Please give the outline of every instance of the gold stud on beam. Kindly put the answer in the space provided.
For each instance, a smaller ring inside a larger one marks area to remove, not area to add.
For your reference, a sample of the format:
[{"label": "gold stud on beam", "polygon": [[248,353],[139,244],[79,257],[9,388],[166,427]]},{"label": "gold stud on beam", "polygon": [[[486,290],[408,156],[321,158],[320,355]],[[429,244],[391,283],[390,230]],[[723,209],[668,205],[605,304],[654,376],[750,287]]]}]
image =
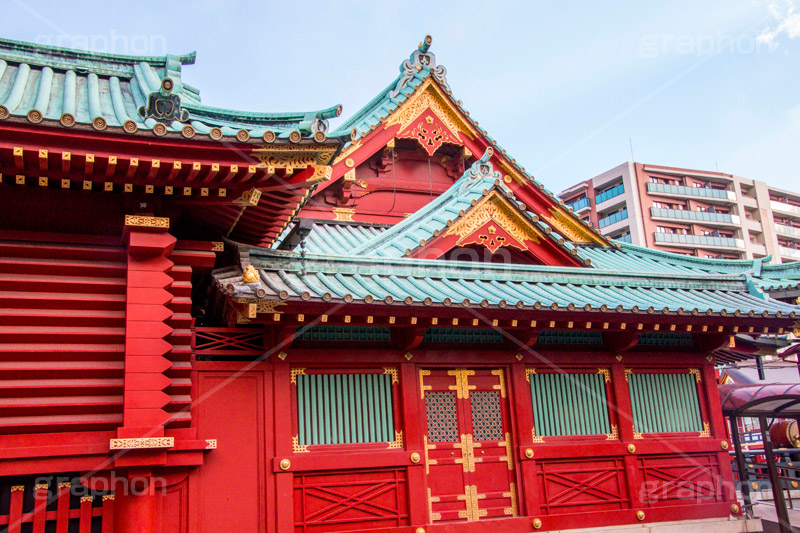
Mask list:
[{"label": "gold stud on beam", "polygon": [[555,321],[550,321],[549,326],[549,328],[554,328],[555,326]]},{"label": "gold stud on beam", "polygon": [[367,317],[367,322],[368,324],[372,324],[374,321],[374,317],[370,315],[368,316]]},{"label": "gold stud on beam", "polygon": [[173,186],[165,186],[164,194],[167,195],[173,195],[174,189],[173,191]]},{"label": "gold stud on beam", "polygon": [[660,328],[660,324],[654,324],[654,331],[658,331]]},{"label": "gold stud on beam", "polygon": [[273,316],[273,321],[278,322],[281,320],[281,314],[277,313],[274,313]]},{"label": "gold stud on beam", "polygon": [[479,323],[479,319],[476,318],[472,320],[472,324],[473,326],[477,326]]},{"label": "gold stud on beam", "polygon": [[413,325],[417,324],[417,317],[411,317],[410,320],[410,324]]},{"label": "gold stud on beam", "polygon": [[93,172],[93,166],[95,161],[95,157],[94,154],[86,154],[85,159],[85,174],[90,176]]},{"label": "gold stud on beam", "polygon": [[431,325],[438,325],[438,319],[437,317],[433,317],[431,320]]},{"label": "gold stud on beam", "polygon": [[113,182],[105,182],[104,185],[104,191],[109,192],[113,191]]},{"label": "gold stud on beam", "polygon": [[536,327],[537,321],[535,320],[531,320],[530,325],[531,328]]},{"label": "gold stud on beam", "polygon": [[321,315],[320,320],[322,323],[326,323],[328,320],[328,315]]},{"label": "gold stud on beam", "polygon": [[139,162],[138,158],[130,158],[128,168],[126,172],[125,178],[130,179],[134,177],[138,169]]},{"label": "gold stud on beam", "polygon": [[396,320],[396,317],[392,316],[390,316],[389,319],[389,324],[395,324]]},{"label": "gold stud on beam", "polygon": [[305,317],[304,314],[298,314],[297,318],[298,322],[304,322]]},{"label": "gold stud on beam", "polygon": [[23,175],[17,175],[15,181],[17,185],[25,185],[25,176]]},{"label": "gold stud on beam", "polygon": [[40,176],[38,179],[38,185],[40,186],[47,187],[48,185],[48,178],[43,176]]},{"label": "gold stud on beam", "polygon": [[351,321],[351,316],[349,315],[345,315],[344,318],[344,323],[350,323]]},{"label": "gold stud on beam", "polygon": [[112,177],[115,172],[117,164],[117,156],[111,154],[108,158],[108,162],[106,170],[106,177]]},{"label": "gold stud on beam", "polygon": [[61,180],[61,187],[65,189],[69,188],[70,186],[70,180],[65,178]]},{"label": "gold stud on beam", "polygon": [[129,183],[125,183],[124,186],[124,192],[128,193],[133,192],[133,184]]},{"label": "gold stud on beam", "polygon": [[83,190],[91,190],[92,188],[92,182],[89,180],[83,180]]},{"label": "gold stud on beam", "polygon": [[644,324],[640,323],[638,324],[637,325],[637,330],[641,330],[643,329],[643,325]]}]

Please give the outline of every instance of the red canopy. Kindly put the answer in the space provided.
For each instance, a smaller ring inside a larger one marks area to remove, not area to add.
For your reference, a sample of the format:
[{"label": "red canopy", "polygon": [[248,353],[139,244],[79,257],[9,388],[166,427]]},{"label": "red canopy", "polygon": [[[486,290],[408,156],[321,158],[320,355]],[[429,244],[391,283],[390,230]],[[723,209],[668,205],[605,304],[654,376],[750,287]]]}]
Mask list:
[{"label": "red canopy", "polygon": [[782,418],[791,418],[800,416],[800,383],[791,384],[769,383],[762,384],[746,384],[740,385],[732,384],[719,386],[719,391],[723,412],[727,416],[778,416]]}]

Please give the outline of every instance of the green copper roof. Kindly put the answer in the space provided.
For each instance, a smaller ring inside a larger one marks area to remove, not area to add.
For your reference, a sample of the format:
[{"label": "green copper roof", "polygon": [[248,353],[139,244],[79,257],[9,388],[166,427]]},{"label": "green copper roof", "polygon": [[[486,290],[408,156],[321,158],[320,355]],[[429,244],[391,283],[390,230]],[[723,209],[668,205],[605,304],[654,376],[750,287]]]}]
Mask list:
[{"label": "green copper roof", "polygon": [[[262,272],[259,287],[268,299],[338,302],[381,300],[398,305],[493,307],[515,306],[519,308],[566,310],[596,310],[615,309],[619,312],[640,313],[781,314],[796,313],[799,308],[770,298],[762,293],[753,294],[747,278],[740,274],[693,276],[645,272],[612,272],[589,268],[518,265],[413,259],[322,256],[301,256],[295,253],[261,249],[250,249],[248,261]],[[233,296],[251,296],[257,288],[241,283],[241,269],[234,267],[214,272],[217,284]]]},{"label": "green copper roof", "polygon": [[[186,137],[198,135],[220,140],[235,138],[240,141],[259,139],[288,138],[292,132],[299,132],[302,137],[310,137],[319,132],[316,140],[321,140],[328,131],[327,119],[341,114],[340,105],[319,111],[291,113],[261,113],[237,111],[206,106],[201,103],[199,91],[181,80],[181,66],[195,63],[195,54],[158,57],[101,54],[0,39],[0,119],[12,117],[27,118],[30,122],[60,123],[64,126],[90,125],[96,129],[119,128],[128,133],[151,130],[159,134],[179,133]],[[155,95],[178,97],[169,108],[176,112],[155,118],[149,111],[149,97]],[[140,115],[140,108],[144,108],[145,116]]]}]

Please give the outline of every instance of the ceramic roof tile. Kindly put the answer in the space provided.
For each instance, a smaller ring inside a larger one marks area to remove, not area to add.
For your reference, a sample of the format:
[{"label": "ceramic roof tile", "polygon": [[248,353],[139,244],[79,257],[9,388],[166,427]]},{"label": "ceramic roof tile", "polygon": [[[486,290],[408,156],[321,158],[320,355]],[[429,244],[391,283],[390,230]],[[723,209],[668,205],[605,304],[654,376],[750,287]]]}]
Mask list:
[{"label": "ceramic roof tile", "polygon": [[[194,64],[195,55],[152,57],[95,53],[0,39],[0,119],[14,117],[27,118],[30,122],[53,121],[69,127],[76,125],[91,125],[96,129],[119,128],[128,133],[158,129],[157,124],[163,123],[166,128],[162,133],[180,132],[186,136],[194,134],[209,135],[214,128],[220,128],[223,138],[237,136],[242,129],[249,137],[261,139],[268,130],[274,132],[278,138],[287,137],[295,130],[310,138],[317,132],[328,133],[328,118],[340,115],[340,105],[318,111],[291,113],[261,113],[231,110],[202,105],[198,91],[181,80],[181,66]],[[171,95],[179,97],[177,108],[188,112],[178,119],[155,120],[139,113],[140,108],[148,109],[148,97],[164,90],[166,78],[172,81]],[[183,130],[188,124],[193,128],[190,133]]]},{"label": "ceramic roof tile", "polygon": [[[473,306],[488,305],[492,306],[515,305],[534,308],[583,308],[588,305],[591,310],[621,306],[623,311],[645,313],[704,313],[725,314],[742,313],[787,315],[797,312],[800,308],[770,298],[763,294],[751,294],[744,275],[734,273],[687,277],[681,273],[615,272],[599,269],[521,265],[479,264],[403,258],[396,259],[329,256],[317,259],[313,255],[301,259],[296,253],[254,249],[249,252],[250,262],[262,271],[262,279],[273,282],[263,284],[269,298],[279,298],[278,283],[287,293],[286,300],[301,299],[341,301],[351,297],[361,301],[369,295],[377,299],[384,299],[389,295],[397,304],[410,297],[412,303],[422,305],[427,297],[432,305],[460,305],[465,298]],[[225,288],[232,280],[241,279],[241,272],[225,269],[215,273],[216,281]]]}]

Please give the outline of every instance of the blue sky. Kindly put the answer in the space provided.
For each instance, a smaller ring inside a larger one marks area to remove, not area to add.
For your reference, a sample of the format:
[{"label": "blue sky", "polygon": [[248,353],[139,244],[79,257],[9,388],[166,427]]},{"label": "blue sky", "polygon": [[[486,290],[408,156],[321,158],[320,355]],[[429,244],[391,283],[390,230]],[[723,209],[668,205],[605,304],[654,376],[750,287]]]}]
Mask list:
[{"label": "blue sky", "polygon": [[426,34],[431,34],[438,63],[445,66],[453,93],[488,132],[545,185],[556,192],[631,159],[631,144],[637,162],[730,172],[800,192],[800,0],[616,1],[422,2],[343,1],[267,2],[210,1],[188,2],[108,2],[3,0],[0,35],[8,38],[119,53],[176,54],[197,50],[197,64],[184,68],[183,78],[199,89],[206,104],[255,111],[311,110],[342,102],[346,119],[396,77],[399,65]]}]

